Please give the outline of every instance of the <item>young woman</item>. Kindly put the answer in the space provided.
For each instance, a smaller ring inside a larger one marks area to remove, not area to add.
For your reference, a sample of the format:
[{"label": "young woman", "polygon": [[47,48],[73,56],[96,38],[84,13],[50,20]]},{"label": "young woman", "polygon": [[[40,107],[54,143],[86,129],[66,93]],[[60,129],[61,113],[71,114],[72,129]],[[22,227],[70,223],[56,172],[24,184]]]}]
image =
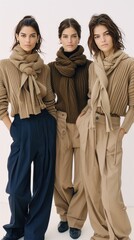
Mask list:
[{"label": "young woman", "polygon": [[[121,190],[121,177],[122,155],[122,141],[124,136],[130,128],[134,120],[134,60],[123,51],[124,47],[122,39],[122,33],[110,17],[107,14],[93,15],[89,23],[89,29],[90,33],[88,41],[89,49],[94,58],[94,62],[89,66],[89,91],[90,99],[88,104],[86,114],[84,111],[78,119],[77,122],[81,138],[81,149],[85,156],[84,160],[82,162],[82,168],[84,184],[86,193],[89,216],[94,233],[92,240],[110,239],[111,240],[129,240],[131,229],[130,223],[123,200]],[[124,116],[122,124],[121,125],[120,118]]]},{"label": "young woman", "polygon": [[88,69],[90,62],[83,53],[84,51],[83,47],[79,44],[81,36],[81,27],[77,21],[71,17],[62,21],[59,26],[58,33],[60,41],[62,45],[58,51],[56,60],[49,64],[51,71],[52,87],[57,99],[56,105],[57,113],[57,138],[56,161],[56,170],[55,187],[54,196],[56,208],[61,220],[58,226],[58,232],[65,232],[69,229],[70,236],[76,240],[81,234],[81,229],[85,221],[87,214],[87,209],[83,186],[81,181],[80,151],[79,134],[76,125],[76,120],[78,116],[87,103],[88,83]]},{"label": "young woman", "polygon": [[[8,160],[8,182],[6,190],[9,195],[9,202],[11,213],[10,223],[4,226],[6,233],[2,240],[16,240],[23,236],[25,240],[44,240],[44,235],[47,229],[50,214],[52,199],[54,182],[55,168],[55,160],[56,112],[54,105],[54,96],[51,88],[50,73],[48,66],[44,64],[39,54],[42,40],[38,24],[32,16],[26,16],[17,24],[15,31],[15,42],[12,48],[12,53],[9,59],[0,60],[0,118],[9,130],[14,142],[11,145],[11,151]],[[33,188],[31,192],[31,165],[33,162],[33,180],[32,184]],[[8,111],[9,102],[11,105],[11,116],[14,118],[12,123]]]}]

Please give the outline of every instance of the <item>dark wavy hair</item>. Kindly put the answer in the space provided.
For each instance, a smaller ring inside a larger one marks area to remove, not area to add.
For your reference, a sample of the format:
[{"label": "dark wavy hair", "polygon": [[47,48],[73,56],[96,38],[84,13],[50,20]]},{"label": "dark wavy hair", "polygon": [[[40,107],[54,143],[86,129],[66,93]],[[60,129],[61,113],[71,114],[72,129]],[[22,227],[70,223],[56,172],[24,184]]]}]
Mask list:
[{"label": "dark wavy hair", "polygon": [[91,54],[97,55],[99,52],[100,51],[97,46],[94,40],[94,30],[96,26],[101,25],[105,26],[107,28],[110,35],[112,37],[114,50],[115,51],[122,49],[124,49],[123,38],[122,39],[122,34],[120,30],[116,24],[113,21],[107,14],[102,14],[98,15],[94,15],[92,16],[88,26],[89,28],[88,46]]},{"label": "dark wavy hair", "polygon": [[62,32],[67,28],[71,27],[75,29],[77,33],[79,38],[81,38],[81,27],[79,23],[73,18],[66,18],[68,19],[64,19],[60,24],[58,30],[58,35],[60,39],[62,35]]},{"label": "dark wavy hair", "polygon": [[12,47],[12,50],[15,49],[13,48],[19,44],[16,38],[16,34],[20,35],[19,34],[21,30],[22,28],[22,27],[26,26],[30,26],[36,31],[38,38],[39,36],[38,44],[37,42],[33,50],[33,51],[35,50],[39,52],[41,52],[40,45],[41,47],[42,39],[38,23],[37,22],[33,16],[29,15],[28,15],[24,17],[22,17],[24,18],[20,20],[15,29],[14,38],[14,43]]}]

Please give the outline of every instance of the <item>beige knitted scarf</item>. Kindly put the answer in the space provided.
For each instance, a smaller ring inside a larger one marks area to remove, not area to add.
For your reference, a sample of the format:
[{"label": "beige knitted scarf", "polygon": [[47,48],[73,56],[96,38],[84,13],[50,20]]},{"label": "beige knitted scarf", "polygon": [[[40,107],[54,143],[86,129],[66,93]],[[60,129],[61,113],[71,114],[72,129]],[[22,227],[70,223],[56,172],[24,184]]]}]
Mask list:
[{"label": "beige knitted scarf", "polygon": [[94,62],[95,76],[91,76],[94,80],[96,77],[95,83],[92,90],[91,95],[91,119],[90,126],[91,128],[95,128],[95,114],[97,107],[100,107],[105,115],[106,121],[106,131],[108,132],[112,130],[112,126],[110,114],[110,106],[109,97],[107,92],[108,82],[108,76],[111,72],[115,71],[114,70],[122,60],[128,58],[128,55],[123,52],[122,50],[118,50],[118,51],[109,56],[105,58],[104,57],[104,56],[101,51],[94,59]]},{"label": "beige knitted scarf", "polygon": [[[38,75],[43,67],[43,61],[40,57],[37,51],[30,54],[25,52],[18,44],[13,50],[12,55],[11,53],[10,59],[11,61],[22,74],[21,75],[21,81],[20,88],[18,94],[18,100],[20,117],[25,117],[29,117],[28,108],[27,98],[26,97],[27,91],[29,91],[31,99],[32,109],[33,107],[34,114],[36,114],[40,112],[41,111],[39,110],[44,108],[44,104],[41,97],[41,90],[43,90],[43,92],[46,92],[46,87],[42,84],[38,82]],[[25,111],[26,115],[22,116]]]}]

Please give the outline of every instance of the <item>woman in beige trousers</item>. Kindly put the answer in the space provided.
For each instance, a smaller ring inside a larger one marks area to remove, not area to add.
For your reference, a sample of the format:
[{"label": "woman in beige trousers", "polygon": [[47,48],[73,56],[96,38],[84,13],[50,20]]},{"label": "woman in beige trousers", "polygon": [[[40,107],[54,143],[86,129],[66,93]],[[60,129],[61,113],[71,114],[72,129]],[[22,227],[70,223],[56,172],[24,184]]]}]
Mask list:
[{"label": "woman in beige trousers", "polygon": [[[130,223],[123,200],[121,189],[122,146],[122,141],[124,136],[130,128],[134,119],[134,59],[131,58],[123,51],[124,47],[122,39],[122,34],[117,26],[107,14],[102,14],[98,15],[93,15],[89,23],[89,29],[90,33],[88,42],[89,49],[95,61],[89,66],[89,77],[90,81],[89,86],[89,95],[90,99],[86,107],[77,120],[77,125],[80,133],[82,164],[82,173],[86,196],[90,221],[95,234],[90,239],[95,240],[109,239],[112,240],[129,240],[131,229]],[[120,118],[123,117],[123,121],[121,125]]]},{"label": "woman in beige trousers", "polygon": [[58,227],[58,231],[63,234],[65,232],[69,229],[70,238],[77,239],[81,236],[81,231],[87,216],[87,207],[83,185],[81,181],[80,151],[79,133],[76,124],[76,120],[78,116],[87,103],[88,87],[88,72],[89,64],[91,63],[84,54],[84,48],[79,44],[81,36],[81,27],[75,19],[71,18],[66,18],[60,24],[58,30],[59,39],[62,46],[58,49],[56,60],[48,64],[51,71],[51,76],[52,88],[57,98],[56,104],[57,114],[57,137],[56,160],[56,165],[55,186],[54,197],[57,213],[59,214],[60,220]]}]

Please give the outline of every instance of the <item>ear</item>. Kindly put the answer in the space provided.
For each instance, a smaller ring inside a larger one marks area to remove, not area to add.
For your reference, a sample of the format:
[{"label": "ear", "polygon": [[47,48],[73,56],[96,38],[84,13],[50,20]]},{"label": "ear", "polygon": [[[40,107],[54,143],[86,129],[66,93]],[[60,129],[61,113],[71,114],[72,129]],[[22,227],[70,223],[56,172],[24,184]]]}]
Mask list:
[{"label": "ear", "polygon": [[59,44],[62,44],[62,41],[60,37],[59,40]]},{"label": "ear", "polygon": [[15,36],[16,37],[16,41],[19,42],[19,37],[17,33]]},{"label": "ear", "polygon": [[40,36],[38,36],[37,39],[37,45],[40,39]]}]

